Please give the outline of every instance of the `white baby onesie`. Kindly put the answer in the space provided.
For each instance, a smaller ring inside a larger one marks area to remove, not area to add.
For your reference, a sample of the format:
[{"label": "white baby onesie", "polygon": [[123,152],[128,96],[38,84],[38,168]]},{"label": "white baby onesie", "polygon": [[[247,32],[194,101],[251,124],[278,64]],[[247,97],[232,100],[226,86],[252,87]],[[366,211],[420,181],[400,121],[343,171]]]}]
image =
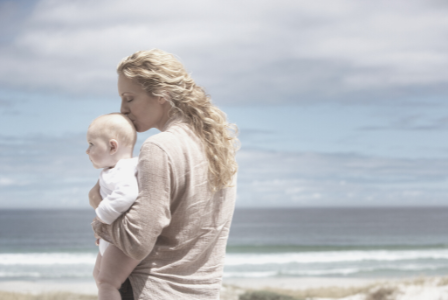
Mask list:
[{"label": "white baby onesie", "polygon": [[[102,170],[99,177],[100,193],[103,199],[95,211],[97,216],[103,223],[110,224],[114,222],[120,215],[129,209],[136,199],[138,195],[137,169],[138,157],[134,157],[136,158],[124,159],[118,161],[114,168],[106,168]],[[99,250],[101,255],[104,255],[105,250],[110,244],[106,241],[100,238]]]}]

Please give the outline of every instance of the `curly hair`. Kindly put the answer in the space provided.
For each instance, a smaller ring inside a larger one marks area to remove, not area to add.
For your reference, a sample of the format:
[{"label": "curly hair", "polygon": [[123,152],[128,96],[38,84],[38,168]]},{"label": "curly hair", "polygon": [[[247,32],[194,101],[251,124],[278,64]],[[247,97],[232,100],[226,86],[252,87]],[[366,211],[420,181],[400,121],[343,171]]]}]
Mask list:
[{"label": "curly hair", "polygon": [[235,154],[239,146],[237,135],[238,130],[235,124],[228,123],[225,113],[213,104],[210,98],[201,87],[197,86],[184,67],[173,55],[158,49],[153,49],[146,51],[139,51],[123,59],[117,67],[117,72],[140,84],[145,91],[150,95],[163,98],[171,104],[170,115],[181,115],[193,129],[203,143],[209,166],[209,183],[212,190],[216,191],[232,185],[232,180],[238,169]]}]

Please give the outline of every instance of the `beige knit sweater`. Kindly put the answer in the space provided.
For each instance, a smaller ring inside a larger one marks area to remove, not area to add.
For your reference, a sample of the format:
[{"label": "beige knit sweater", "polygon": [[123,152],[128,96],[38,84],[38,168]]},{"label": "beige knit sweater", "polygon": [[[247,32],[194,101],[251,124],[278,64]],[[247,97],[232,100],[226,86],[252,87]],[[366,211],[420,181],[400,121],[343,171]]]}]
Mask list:
[{"label": "beige knit sweater", "polygon": [[214,194],[209,190],[207,178],[208,174],[208,163],[200,141],[188,125],[178,118],[167,122],[164,131],[147,139],[141,149],[138,165],[139,196],[131,208],[110,225],[97,222],[92,223],[94,230],[99,236],[115,245],[128,256],[141,261],[129,277],[131,282],[136,300],[207,299],[219,299],[220,289],[227,241],[234,208],[236,187],[223,189]]}]

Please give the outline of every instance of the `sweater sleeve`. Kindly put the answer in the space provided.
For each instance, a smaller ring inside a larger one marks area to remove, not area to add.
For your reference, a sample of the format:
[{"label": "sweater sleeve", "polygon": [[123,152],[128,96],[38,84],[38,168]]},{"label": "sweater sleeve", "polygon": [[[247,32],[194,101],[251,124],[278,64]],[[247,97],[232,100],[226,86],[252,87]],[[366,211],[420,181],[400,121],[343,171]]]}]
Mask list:
[{"label": "sweater sleeve", "polygon": [[135,202],[126,213],[121,215],[110,225],[104,224],[96,220],[92,223],[93,229],[97,235],[113,244],[121,250],[128,256],[137,260],[142,260],[151,252],[158,237],[164,228],[169,225],[171,219],[170,204],[171,186],[170,188],[171,170],[168,154],[156,144],[147,141],[141,148],[137,170],[138,174],[139,194]]}]

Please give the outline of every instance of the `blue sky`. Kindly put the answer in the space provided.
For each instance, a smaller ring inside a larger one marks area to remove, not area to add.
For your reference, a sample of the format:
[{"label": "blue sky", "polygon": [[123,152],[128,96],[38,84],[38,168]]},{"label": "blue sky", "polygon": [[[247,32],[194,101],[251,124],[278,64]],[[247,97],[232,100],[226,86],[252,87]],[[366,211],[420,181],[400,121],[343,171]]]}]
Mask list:
[{"label": "blue sky", "polygon": [[[143,1],[0,1],[0,208],[88,208],[86,193],[99,175],[85,156],[85,132],[90,122],[99,115],[119,110],[119,100],[116,89],[116,66],[122,58],[138,50],[159,48],[177,55],[195,79],[239,127],[242,147],[238,155],[239,166],[237,206],[311,206],[448,205],[448,63],[446,35],[448,31],[448,6],[442,1],[345,1],[335,0],[303,1],[198,1],[166,1],[160,3]],[[157,130],[139,135],[138,145]]]}]

